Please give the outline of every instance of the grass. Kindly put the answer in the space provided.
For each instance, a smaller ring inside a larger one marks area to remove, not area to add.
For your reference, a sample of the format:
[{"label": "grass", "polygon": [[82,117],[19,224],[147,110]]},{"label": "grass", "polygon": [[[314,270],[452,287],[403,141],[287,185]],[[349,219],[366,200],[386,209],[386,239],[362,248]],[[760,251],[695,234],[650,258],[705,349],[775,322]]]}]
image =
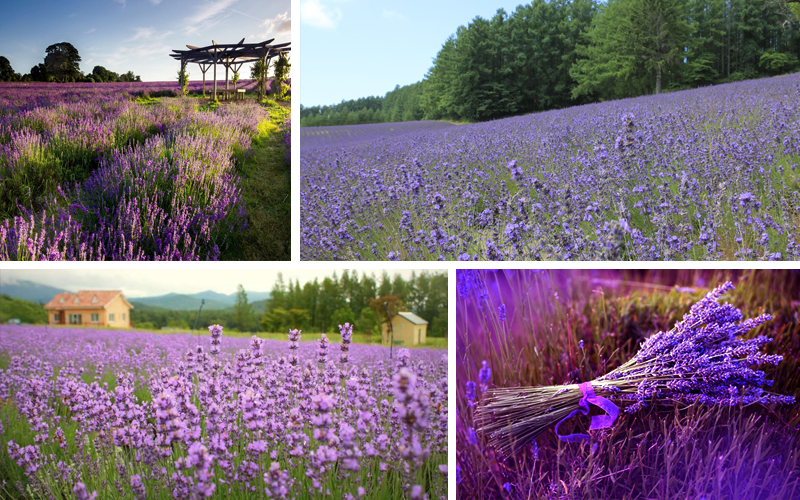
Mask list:
[{"label": "grass", "polygon": [[[226,328],[223,335],[233,337],[248,337],[255,336],[265,339],[287,341],[287,333],[263,332],[241,332]],[[447,337],[433,337],[427,336],[427,343],[423,345],[409,346],[402,345],[398,347],[423,348],[447,348]],[[165,334],[187,334],[196,335],[202,337],[208,336],[208,329],[198,330],[175,329],[177,330],[161,330],[151,332],[158,335]],[[365,344],[378,345],[382,344],[380,335],[368,335],[355,333],[353,336],[353,342]],[[301,338],[301,342],[307,342],[316,341],[321,338],[321,332],[307,332],[303,331]],[[341,343],[341,339],[338,333],[328,333],[327,335],[331,344],[337,344]]]},{"label": "grass", "polygon": [[270,122],[265,123],[260,136],[253,141],[253,153],[241,166],[243,197],[247,208],[249,232],[235,239],[231,248],[223,254],[222,260],[291,260],[291,167],[285,163],[282,136],[285,118],[290,112],[289,103],[273,104],[267,103],[270,113]]},{"label": "grass", "polygon": [[[586,444],[561,443],[551,428],[538,438],[538,459],[530,448],[510,458],[485,447],[479,434],[477,446],[466,443],[466,430],[473,425],[471,407],[467,405],[464,390],[466,380],[476,381],[481,361],[486,359],[493,370],[491,384],[498,387],[576,383],[594,379],[632,358],[644,337],[673,327],[697,300],[719,282],[730,278],[737,287],[726,300],[741,309],[746,318],[769,312],[775,319],[747,335],[763,334],[775,339],[766,348],[767,353],[785,355],[778,367],[765,367],[777,393],[800,396],[800,323],[797,319],[800,293],[800,272],[793,270],[753,271],[639,271],[618,271],[486,272],[481,275],[490,284],[489,301],[480,312],[474,298],[459,297],[457,313],[458,463],[461,469],[460,498],[635,499],[787,499],[800,497],[800,413],[797,406],[744,406],[727,407],[678,404],[652,405],[645,410],[621,414],[610,430],[588,432],[593,440]],[[587,418],[573,419],[561,433],[585,432]],[[496,312],[500,303],[508,306],[509,317],[501,323]],[[672,285],[693,286],[694,293],[680,293]]]}]

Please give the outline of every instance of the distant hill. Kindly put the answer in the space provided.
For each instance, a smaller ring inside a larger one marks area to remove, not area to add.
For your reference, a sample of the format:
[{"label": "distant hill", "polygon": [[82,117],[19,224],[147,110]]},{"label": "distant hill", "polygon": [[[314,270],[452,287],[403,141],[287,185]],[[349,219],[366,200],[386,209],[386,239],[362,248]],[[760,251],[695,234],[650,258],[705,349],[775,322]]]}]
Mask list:
[{"label": "distant hill", "polygon": [[23,323],[36,324],[44,324],[47,320],[47,313],[40,304],[20,299],[14,298],[4,294],[0,294],[0,324],[4,324],[9,320],[13,318],[18,319]]},{"label": "distant hill", "polygon": [[64,288],[57,288],[29,281],[22,280],[15,283],[0,283],[0,293],[11,297],[39,304],[45,304],[51,300],[56,294],[68,291],[75,291]]},{"label": "distant hill", "polygon": [[[236,301],[236,293],[225,294],[210,290],[202,292],[187,294],[170,293],[165,295],[142,297],[126,297],[136,307],[154,308],[179,311],[196,311],[200,306],[201,300],[206,299],[202,310],[223,310],[233,307]],[[58,288],[29,281],[22,280],[15,283],[0,284],[0,293],[15,298],[39,304],[44,304],[50,301],[56,294],[66,291],[73,292],[78,290],[64,289]],[[265,308],[265,302],[270,296],[270,292],[253,292],[247,291],[248,301],[253,304],[255,312],[263,312]]]},{"label": "distant hill", "polygon": [[[184,311],[193,310],[197,310],[200,306],[201,300],[206,299],[202,310],[221,310],[233,307],[236,301],[236,293],[227,295],[211,291],[191,294],[180,294],[172,293],[164,295],[151,297],[144,297],[128,298],[135,307],[136,303],[150,307],[172,310],[180,310]],[[269,296],[269,292],[248,292],[248,301],[251,303],[265,302]],[[261,306],[262,311],[265,307]]]},{"label": "distant hill", "polygon": [[[197,310],[200,306],[203,297],[197,297],[190,295],[171,293],[159,296],[130,298],[128,300],[136,306],[136,303],[160,309],[185,311],[192,310]],[[203,310],[219,310],[228,308],[231,304],[208,298],[203,306]]]}]

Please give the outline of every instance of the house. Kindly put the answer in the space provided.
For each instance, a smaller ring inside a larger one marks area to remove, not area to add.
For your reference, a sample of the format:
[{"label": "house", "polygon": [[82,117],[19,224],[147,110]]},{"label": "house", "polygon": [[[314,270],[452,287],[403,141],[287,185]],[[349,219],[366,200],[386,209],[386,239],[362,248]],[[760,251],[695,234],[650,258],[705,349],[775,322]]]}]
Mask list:
[{"label": "house", "polygon": [[396,316],[392,319],[393,338],[390,338],[392,334],[387,323],[383,323],[382,328],[382,344],[389,345],[392,340],[394,344],[410,346],[426,343],[426,339],[428,322],[415,314],[410,312],[398,312]]},{"label": "house", "polygon": [[48,325],[78,325],[124,327],[131,327],[130,310],[134,308],[125,298],[120,290],[114,291],[80,291],[76,293],[59,293],[43,307],[48,311]]}]

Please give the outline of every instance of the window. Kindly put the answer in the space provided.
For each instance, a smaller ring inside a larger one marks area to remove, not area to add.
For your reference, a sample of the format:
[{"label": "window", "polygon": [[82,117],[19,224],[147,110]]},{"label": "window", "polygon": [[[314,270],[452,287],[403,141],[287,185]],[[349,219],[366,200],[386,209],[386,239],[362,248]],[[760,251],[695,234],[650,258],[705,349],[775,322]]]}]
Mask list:
[{"label": "window", "polygon": [[126,313],[122,313],[122,321],[126,321]]},{"label": "window", "polygon": [[108,316],[109,318],[109,322],[114,322],[115,320],[115,315],[112,313],[111,312]]},{"label": "window", "polygon": [[53,316],[53,320],[56,324],[57,323],[60,321],[60,313],[54,313]]},{"label": "window", "polygon": [[95,323],[99,322],[99,314],[96,313],[92,313],[91,316],[91,322]]},{"label": "window", "polygon": [[69,314],[69,324],[82,324],[82,315],[80,314]]}]

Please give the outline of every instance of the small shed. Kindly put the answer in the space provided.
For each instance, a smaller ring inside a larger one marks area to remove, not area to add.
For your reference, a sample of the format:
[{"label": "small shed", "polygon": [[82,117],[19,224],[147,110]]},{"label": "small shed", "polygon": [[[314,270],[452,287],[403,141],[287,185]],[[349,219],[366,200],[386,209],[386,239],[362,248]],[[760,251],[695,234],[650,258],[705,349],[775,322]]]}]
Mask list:
[{"label": "small shed", "polygon": [[[394,344],[410,346],[422,344],[426,343],[427,330],[428,322],[412,312],[398,312],[396,316],[392,319],[393,337]],[[390,344],[392,333],[387,323],[383,323],[382,328],[382,342],[385,346]]]},{"label": "small shed", "polygon": [[133,307],[125,298],[120,290],[114,291],[80,291],[76,293],[59,293],[43,307],[48,311],[48,325],[81,325],[122,327],[126,328],[131,326],[130,311]]}]

